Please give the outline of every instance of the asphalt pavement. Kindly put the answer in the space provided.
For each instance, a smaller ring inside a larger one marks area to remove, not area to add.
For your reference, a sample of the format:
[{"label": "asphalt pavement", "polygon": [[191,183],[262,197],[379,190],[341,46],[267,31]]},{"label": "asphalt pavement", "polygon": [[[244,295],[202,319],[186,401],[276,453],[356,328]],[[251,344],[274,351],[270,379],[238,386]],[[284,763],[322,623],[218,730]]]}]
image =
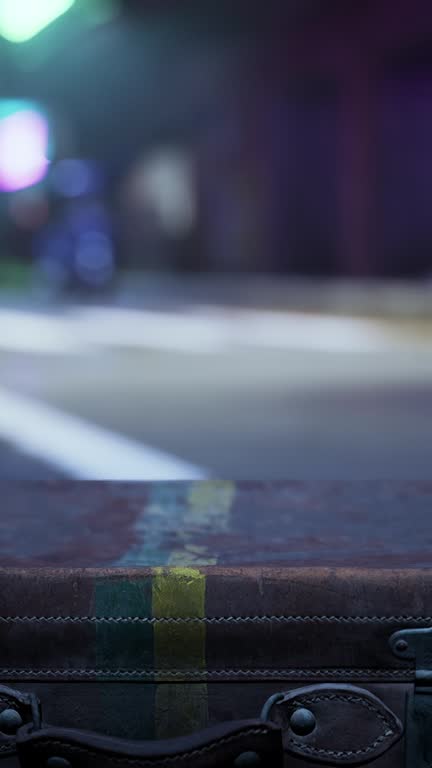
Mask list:
[{"label": "asphalt pavement", "polygon": [[201,477],[259,480],[292,479],[423,479],[429,477],[432,424],[432,337],[427,331],[402,328],[395,319],[382,321],[328,315],[204,306],[196,302],[188,306],[130,310],[111,306],[26,307],[0,306],[0,478],[31,479],[65,476],[92,479],[145,479]]},{"label": "asphalt pavement", "polygon": [[49,465],[39,461],[19,451],[9,444],[0,441],[0,481],[6,480],[16,482],[24,482],[36,480],[43,481],[51,481],[67,478],[67,475]]}]

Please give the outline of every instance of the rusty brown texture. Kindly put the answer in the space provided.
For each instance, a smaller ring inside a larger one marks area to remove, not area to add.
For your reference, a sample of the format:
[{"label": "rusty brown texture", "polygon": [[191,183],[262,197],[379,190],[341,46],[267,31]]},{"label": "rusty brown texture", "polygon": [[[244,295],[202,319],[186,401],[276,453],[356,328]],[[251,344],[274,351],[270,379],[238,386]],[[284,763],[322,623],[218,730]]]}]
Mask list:
[{"label": "rusty brown texture", "polygon": [[1,483],[0,538],[0,565],[22,567],[75,567],[150,566],[171,564],[250,566],[420,568],[430,567],[432,538],[430,519],[432,504],[432,483],[247,483],[234,485],[230,504],[219,511],[217,494],[212,497],[211,483],[205,484],[202,506],[191,511],[191,489],[200,488],[197,483],[118,483],[61,481],[23,484]]}]

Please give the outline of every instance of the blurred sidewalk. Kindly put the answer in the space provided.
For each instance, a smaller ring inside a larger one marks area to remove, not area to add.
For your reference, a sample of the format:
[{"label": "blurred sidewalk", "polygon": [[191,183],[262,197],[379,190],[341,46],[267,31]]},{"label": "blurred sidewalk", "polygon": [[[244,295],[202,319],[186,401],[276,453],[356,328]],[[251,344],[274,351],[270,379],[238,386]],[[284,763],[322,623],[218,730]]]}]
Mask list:
[{"label": "blurred sidewalk", "polygon": [[397,280],[364,280],[300,278],[282,275],[236,274],[188,274],[133,272],[121,272],[114,288],[104,292],[82,292],[67,295],[56,293],[45,286],[30,280],[23,281],[20,286],[5,285],[0,279],[0,303],[4,306],[45,309],[64,304],[91,304],[137,308],[171,310],[197,306],[209,306],[358,316],[406,320],[432,320],[432,280],[411,281]]},{"label": "blurred sidewalk", "polygon": [[211,305],[327,313],[415,318],[432,317],[432,281],[389,281],[312,279],[248,274],[242,275],[186,275],[126,273],[120,276],[117,289],[113,299],[116,304],[138,307],[146,306],[206,304]]}]

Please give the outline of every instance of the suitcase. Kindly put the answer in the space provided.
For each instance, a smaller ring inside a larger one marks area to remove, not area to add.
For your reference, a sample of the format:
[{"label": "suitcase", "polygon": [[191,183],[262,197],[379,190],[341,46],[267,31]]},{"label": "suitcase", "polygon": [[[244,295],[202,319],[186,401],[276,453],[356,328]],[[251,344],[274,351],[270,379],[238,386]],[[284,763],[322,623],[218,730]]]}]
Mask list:
[{"label": "suitcase", "polygon": [[374,768],[432,768],[432,578],[430,567],[432,484],[293,484],[235,484],[224,482],[131,484],[58,482],[26,485],[3,484],[0,523],[0,768],[205,768],[260,766],[294,768],[369,765]]}]

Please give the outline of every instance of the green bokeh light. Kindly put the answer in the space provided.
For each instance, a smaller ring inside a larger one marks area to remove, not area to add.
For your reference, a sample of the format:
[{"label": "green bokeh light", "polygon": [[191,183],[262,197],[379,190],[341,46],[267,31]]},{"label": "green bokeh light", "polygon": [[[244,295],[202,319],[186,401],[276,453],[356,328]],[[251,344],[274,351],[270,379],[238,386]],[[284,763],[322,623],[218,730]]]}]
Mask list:
[{"label": "green bokeh light", "polygon": [[71,8],[76,0],[0,0],[0,35],[12,42],[19,43],[29,40]]}]

